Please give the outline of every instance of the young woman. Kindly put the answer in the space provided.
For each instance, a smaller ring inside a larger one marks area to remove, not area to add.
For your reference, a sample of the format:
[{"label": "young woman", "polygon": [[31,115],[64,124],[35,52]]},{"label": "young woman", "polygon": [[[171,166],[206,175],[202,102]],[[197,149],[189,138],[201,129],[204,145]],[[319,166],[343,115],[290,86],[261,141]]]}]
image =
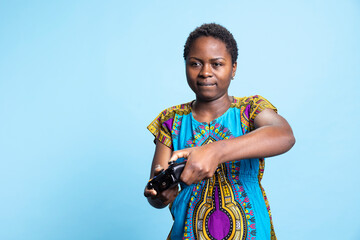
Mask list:
[{"label": "young woman", "polygon": [[151,171],[151,178],[161,170],[167,168],[170,161],[182,162],[186,160],[186,164],[181,176],[181,192],[175,187],[158,194],[154,189],[145,189],[144,193],[151,205],[158,208],[167,206],[171,202],[170,209],[175,222],[167,239],[276,239],[272,224],[269,205],[264,191],[260,183],[264,169],[264,158],[284,153],[294,145],[295,141],[291,128],[285,119],[278,114],[276,108],[264,98],[257,95],[249,97],[234,97],[228,95],[228,88],[237,70],[237,44],[231,33],[219,24],[204,24],[193,31],[187,39],[184,50],[187,82],[197,98],[193,101],[169,108],[160,113],[148,128],[155,137],[156,148]]}]

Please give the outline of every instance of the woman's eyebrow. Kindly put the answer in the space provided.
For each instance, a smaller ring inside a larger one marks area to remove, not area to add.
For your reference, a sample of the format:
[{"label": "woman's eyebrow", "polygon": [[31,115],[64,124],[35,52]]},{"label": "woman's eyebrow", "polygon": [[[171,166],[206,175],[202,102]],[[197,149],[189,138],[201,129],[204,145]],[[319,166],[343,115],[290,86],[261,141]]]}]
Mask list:
[{"label": "woman's eyebrow", "polygon": [[225,58],[221,57],[216,57],[218,58],[213,58],[209,60],[215,61],[213,60],[227,60]]},{"label": "woman's eyebrow", "polygon": [[193,59],[201,61],[201,59],[194,57],[189,57],[189,59]]},{"label": "woman's eyebrow", "polygon": [[[217,57],[216,58],[212,58],[209,60],[213,61],[220,60],[225,60],[226,62],[226,59],[222,57]],[[189,59],[194,59],[200,61],[202,61],[202,59],[195,57],[189,57]]]}]

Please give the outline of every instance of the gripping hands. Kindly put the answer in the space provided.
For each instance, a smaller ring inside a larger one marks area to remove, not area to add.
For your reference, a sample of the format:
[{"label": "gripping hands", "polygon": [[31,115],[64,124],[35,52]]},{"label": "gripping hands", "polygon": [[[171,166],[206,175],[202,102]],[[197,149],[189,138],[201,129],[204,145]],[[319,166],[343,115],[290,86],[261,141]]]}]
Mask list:
[{"label": "gripping hands", "polygon": [[[178,193],[178,188],[177,184],[181,181],[186,184],[189,185],[196,183],[202,180],[213,176],[219,162],[219,152],[214,147],[210,147],[211,144],[198,147],[188,148],[173,152],[169,160],[170,167],[164,171],[162,168],[155,168],[154,173],[155,177],[149,181],[145,189],[144,194],[148,199],[149,203],[156,208],[162,208],[174,201]],[[178,164],[171,164],[179,158],[184,158],[188,161]]]},{"label": "gripping hands", "polygon": [[180,181],[180,176],[185,166],[186,162],[181,162],[183,163],[174,163],[170,165],[168,169],[164,170],[163,170],[156,176],[148,182],[147,187],[149,189],[153,189],[158,193],[162,192],[177,185]]},{"label": "gripping hands", "polygon": [[200,182],[201,180],[211,178],[216,170],[220,161],[220,151],[215,146],[215,144],[210,144],[199,147],[188,148],[173,152],[172,156],[169,161],[175,161],[179,158],[186,158],[187,162],[183,172],[180,177],[181,181],[188,185]]}]

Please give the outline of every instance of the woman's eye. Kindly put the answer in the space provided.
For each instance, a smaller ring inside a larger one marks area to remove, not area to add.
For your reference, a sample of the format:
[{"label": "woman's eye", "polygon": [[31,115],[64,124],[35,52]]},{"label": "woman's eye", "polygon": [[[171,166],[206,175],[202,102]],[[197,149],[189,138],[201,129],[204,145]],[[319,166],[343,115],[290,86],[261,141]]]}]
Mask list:
[{"label": "woman's eye", "polygon": [[218,67],[222,66],[222,63],[218,62],[216,62],[212,64],[214,65],[212,66]]},{"label": "woman's eye", "polygon": [[198,62],[191,62],[190,65],[193,66],[199,66],[202,65]]}]

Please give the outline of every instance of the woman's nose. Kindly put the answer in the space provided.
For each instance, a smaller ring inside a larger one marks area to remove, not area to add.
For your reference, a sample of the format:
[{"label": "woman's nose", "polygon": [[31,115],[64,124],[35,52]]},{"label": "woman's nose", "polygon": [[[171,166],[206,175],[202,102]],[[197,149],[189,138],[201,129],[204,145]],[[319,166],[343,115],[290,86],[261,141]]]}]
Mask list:
[{"label": "woman's nose", "polygon": [[211,77],[213,73],[212,72],[211,66],[208,64],[204,64],[199,74],[200,76],[205,78],[210,77]]}]

